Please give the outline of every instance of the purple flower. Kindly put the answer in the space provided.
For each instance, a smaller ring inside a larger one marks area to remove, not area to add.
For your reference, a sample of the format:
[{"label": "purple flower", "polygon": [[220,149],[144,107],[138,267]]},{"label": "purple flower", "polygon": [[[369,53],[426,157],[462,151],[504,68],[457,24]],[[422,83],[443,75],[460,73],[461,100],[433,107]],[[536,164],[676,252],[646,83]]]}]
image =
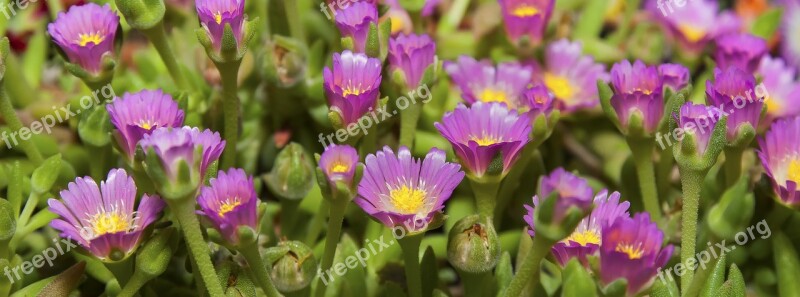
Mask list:
[{"label": "purple flower", "polygon": [[714,82],[706,81],[706,93],[709,103],[728,114],[727,127],[727,139],[729,142],[734,141],[740,128],[745,124],[751,124],[754,129],[758,127],[760,117],[763,106],[763,98],[757,98],[755,91],[755,79],[753,75],[745,72],[736,67],[730,67],[722,71],[715,68],[714,75],[715,77]]},{"label": "purple flower", "polygon": [[733,66],[737,67],[749,73],[753,73],[759,65],[762,57],[766,55],[768,51],[766,41],[759,37],[750,34],[742,33],[727,34],[716,39],[717,48],[714,54],[714,58],[719,68],[724,69]]},{"label": "purple flower", "polygon": [[422,232],[425,228],[443,209],[445,201],[449,199],[454,189],[464,179],[464,173],[459,165],[446,162],[446,155],[444,151],[434,148],[422,160],[413,158],[408,148],[401,146],[396,155],[387,145],[382,151],[366,156],[364,175],[358,187],[358,196],[354,202],[358,205],[368,214],[388,227],[404,226],[411,232]]},{"label": "purple flower", "polygon": [[[520,152],[529,141],[531,126],[528,116],[508,109],[504,104],[477,102],[469,108],[462,104],[458,105],[454,111],[445,113],[442,121],[434,124],[440,133],[451,143],[456,154],[472,176],[479,178],[484,176],[495,158],[501,157],[503,162],[502,177],[507,173],[518,157]],[[488,172],[493,175],[499,172]]]},{"label": "purple flower", "polygon": [[541,41],[553,11],[555,4],[555,0],[499,0],[503,16],[506,31],[510,39],[516,44],[522,36],[527,36],[532,44],[539,44]]},{"label": "purple flower", "polygon": [[626,60],[621,62],[614,64],[611,70],[611,79],[614,92],[610,102],[618,116],[623,129],[627,130],[630,119],[635,112],[639,112],[642,118],[645,132],[649,134],[656,130],[664,112],[663,87],[663,83],[659,74],[657,67],[645,65],[642,61],[636,61],[633,65]]},{"label": "purple flower", "polygon": [[249,176],[242,169],[232,168],[227,171],[219,171],[217,177],[209,180],[209,186],[203,187],[197,199],[200,209],[197,213],[206,216],[227,242],[234,245],[239,244],[238,228],[242,226],[249,227],[256,231],[258,220],[257,208],[259,199],[254,189],[253,177]]},{"label": "purple flower", "polygon": [[230,25],[232,30],[233,35],[237,42],[237,46],[241,44],[242,40],[244,17],[244,0],[195,0],[196,8],[201,24],[210,37],[215,50],[219,51],[221,47],[226,24]]},{"label": "purple flower", "polygon": [[54,43],[58,45],[71,63],[77,64],[92,74],[97,74],[101,71],[102,57],[108,53],[113,55],[115,38],[119,23],[119,17],[108,4],[102,6],[92,3],[73,6],[65,13],[61,11],[54,22],[48,25],[48,31]]},{"label": "purple flower", "polygon": [[361,53],[356,53],[346,50],[340,54],[334,52],[332,70],[326,67],[323,72],[324,88],[331,110],[338,113],[342,117],[344,125],[355,122],[375,106],[379,95],[379,88],[381,81],[381,72],[382,64],[379,59],[369,57]]},{"label": "purple flower", "polygon": [[402,6],[397,0],[385,0],[384,4],[390,7],[386,12],[383,17],[385,19],[387,18],[391,20],[391,27],[390,31],[392,36],[395,36],[399,34],[411,34],[413,31],[413,24],[409,14]]},{"label": "purple flower", "polygon": [[683,7],[671,6],[672,1],[652,0],[646,3],[648,8],[656,17],[669,31],[674,38],[678,39],[681,45],[689,50],[697,52],[703,49],[708,42],[719,36],[729,33],[738,32],[741,27],[741,20],[732,12],[728,11],[720,13],[718,12],[719,6],[716,0],[696,0],[686,1]]},{"label": "purple flower", "polygon": [[348,145],[338,145],[332,144],[326,148],[319,160],[319,166],[327,178],[330,184],[340,181],[348,185],[352,184],[353,179],[359,159],[359,156],[355,148]]},{"label": "purple flower", "polygon": [[619,217],[629,217],[628,210],[631,204],[627,201],[620,202],[620,194],[616,191],[609,196],[607,190],[603,190],[594,197],[594,208],[589,216],[583,219],[570,236],[554,245],[552,249],[552,253],[561,266],[565,266],[573,258],[578,258],[584,266],[589,266],[587,256],[596,255],[602,242],[602,232],[603,228],[611,224]]},{"label": "purple flower", "polygon": [[[173,128],[163,127],[156,129],[150,134],[145,134],[143,139],[139,143],[145,154],[150,154],[151,148],[161,162],[162,167],[170,179],[176,180],[179,167],[181,161],[185,161],[189,166],[198,171],[192,171],[200,178],[204,177],[208,166],[219,158],[225,146],[225,141],[221,139],[219,133],[207,129],[201,132],[198,128],[185,126],[181,128]],[[195,152],[200,148],[200,155],[195,157]]]},{"label": "purple flower", "polygon": [[370,24],[377,24],[378,16],[378,12],[376,6],[368,2],[355,2],[339,10],[335,14],[335,22],[340,31],[342,36],[352,38],[355,52],[361,53],[365,52],[366,45]]},{"label": "purple flower", "polygon": [[520,65],[516,63],[502,63],[494,67],[487,61],[478,61],[468,56],[460,56],[457,62],[445,62],[444,69],[461,90],[463,99],[469,104],[477,102],[499,102],[507,104],[511,108],[516,108],[519,104],[520,97],[530,83],[533,71],[530,67]]},{"label": "purple flower", "polygon": [[702,155],[708,147],[713,131],[714,123],[719,120],[719,113],[712,107],[700,104],[695,104],[691,102],[686,102],[680,109],[680,115],[676,115],[676,119],[680,128],[682,128],[694,136],[698,152]]},{"label": "purple flower", "polygon": [[774,191],[778,197],[780,202],[791,207],[797,208],[800,203],[800,163],[800,117],[793,117],[778,120],[772,124],[768,132],[759,141],[759,146],[758,155],[767,174],[771,178]]},{"label": "purple flower", "polygon": [[773,58],[769,56],[764,56],[756,73],[763,79],[762,83],[764,88],[769,91],[768,97],[764,101],[767,106],[767,113],[768,123],[777,118],[790,117],[800,114],[800,104],[794,104],[791,99],[800,93],[800,84],[796,80],[796,70],[792,67],[788,65],[781,58]]},{"label": "purple flower", "polygon": [[535,225],[534,220],[535,208],[539,206],[543,199],[547,199],[551,194],[555,193],[557,201],[553,215],[554,223],[559,223],[566,215],[570,207],[577,207],[581,209],[588,210],[592,204],[593,191],[586,180],[561,168],[557,168],[547,176],[542,177],[539,188],[538,194],[533,197],[533,206],[523,205],[529,212],[523,219],[529,224],[529,235],[535,237]]},{"label": "purple flower", "polygon": [[673,92],[677,92],[681,90],[686,87],[689,83],[691,79],[689,69],[680,64],[672,64],[667,63],[659,65],[658,70],[659,75],[663,82],[664,86],[671,88]]},{"label": "purple flower", "polygon": [[619,278],[625,278],[627,282],[627,296],[633,296],[648,288],[652,284],[656,277],[658,269],[666,265],[675,248],[671,245],[661,248],[664,241],[664,234],[650,218],[647,213],[637,213],[631,218],[624,216],[620,216],[613,223],[602,228],[602,235],[600,250],[600,277],[604,284],[609,284]]},{"label": "purple flower", "polygon": [[421,15],[425,17],[432,16],[436,9],[440,4],[442,0],[426,0],[424,5],[421,11]]},{"label": "purple flower", "polygon": [[137,188],[133,179],[128,176],[124,169],[112,169],[105,181],[101,181],[100,186],[90,177],[77,178],[74,182],[69,183],[68,188],[60,192],[61,201],[52,198],[48,200],[49,210],[61,217],[50,222],[50,226],[60,232],[60,237],[75,241],[96,257],[104,261],[119,261],[132,254],[140,242],[141,236],[145,228],[155,221],[166,204],[157,196],[143,195],[135,210]]},{"label": "purple flower", "polygon": [[110,119],[116,130],[114,134],[122,153],[126,155],[129,161],[133,160],[138,142],[147,134],[159,127],[179,127],[183,125],[184,117],[184,112],[179,109],[178,105],[169,94],[164,93],[160,90],[143,90],[137,93],[126,93],[112,103],[106,106]]},{"label": "purple flower", "polygon": [[538,85],[526,90],[523,94],[522,106],[521,110],[527,110],[527,113],[533,122],[539,115],[543,115],[548,118],[553,111],[555,98],[554,98],[552,93],[543,85]]},{"label": "purple flower", "polygon": [[401,35],[395,38],[389,39],[389,59],[390,67],[393,71],[398,70],[403,72],[406,81],[406,85],[410,88],[416,87],[421,83],[420,81],[427,68],[433,64],[435,59],[435,44],[428,35],[415,35]]},{"label": "purple flower", "polygon": [[597,88],[597,80],[608,81],[608,75],[603,64],[595,63],[594,59],[590,56],[582,54],[582,46],[580,42],[571,42],[565,38],[548,45],[545,54],[545,69],[543,75],[537,78],[555,95],[558,109],[567,112],[594,107],[600,104]]}]

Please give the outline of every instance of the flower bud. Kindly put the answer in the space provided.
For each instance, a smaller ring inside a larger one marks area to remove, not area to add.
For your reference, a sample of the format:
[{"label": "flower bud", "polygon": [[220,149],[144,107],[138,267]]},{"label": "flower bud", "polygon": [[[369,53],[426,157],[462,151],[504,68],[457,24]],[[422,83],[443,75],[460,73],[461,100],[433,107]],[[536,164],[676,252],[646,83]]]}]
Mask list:
[{"label": "flower bud", "polygon": [[257,18],[251,21],[247,21],[244,12],[245,0],[229,1],[222,1],[200,0],[196,2],[197,12],[202,28],[195,31],[200,42],[205,48],[208,55],[216,63],[240,61],[247,50],[247,45],[254,35],[258,20]]},{"label": "flower bud", "polygon": [[281,88],[290,88],[296,85],[300,82],[304,81],[307,69],[308,52],[304,44],[295,39],[276,35],[273,40],[267,44],[268,54],[264,59],[266,74],[269,79],[273,81]]},{"label": "flower bud", "polygon": [[140,250],[136,258],[136,271],[145,275],[151,278],[159,276],[165,272],[173,255],[174,250],[177,246],[177,241],[178,237],[175,236],[175,228],[171,227],[161,230],[150,238],[143,246]]},{"label": "flower bud", "polygon": [[468,273],[480,273],[491,271],[496,265],[500,257],[500,245],[498,237],[491,221],[485,217],[477,215],[470,215],[459,220],[450,231],[448,243],[448,259],[451,264],[458,269]]},{"label": "flower bud", "polygon": [[278,246],[267,249],[266,254],[267,260],[271,268],[270,274],[273,282],[278,290],[283,293],[295,292],[306,288],[316,276],[315,271],[317,266],[317,262],[311,249],[300,241],[287,241],[285,242],[280,242]]},{"label": "flower bud", "polygon": [[277,156],[275,165],[265,179],[267,185],[274,194],[283,198],[293,200],[298,200],[304,198],[313,187],[314,179],[314,168],[309,156],[305,152],[302,146],[296,143],[289,143]]},{"label": "flower bud", "polygon": [[146,30],[154,27],[163,20],[165,14],[166,8],[163,0],[115,0],[117,7],[131,27],[138,30]]}]

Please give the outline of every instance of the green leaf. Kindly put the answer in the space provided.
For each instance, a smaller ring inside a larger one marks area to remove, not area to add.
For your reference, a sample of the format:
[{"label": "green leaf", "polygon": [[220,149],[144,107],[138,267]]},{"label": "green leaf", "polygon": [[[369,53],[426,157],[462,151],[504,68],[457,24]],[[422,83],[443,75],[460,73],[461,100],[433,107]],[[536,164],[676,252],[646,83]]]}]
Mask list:
[{"label": "green leaf", "polygon": [[[16,217],[13,212],[12,206],[7,200],[0,198],[0,244],[7,245],[9,240],[13,237],[16,231]],[[4,255],[0,255],[1,256],[5,257]]]},{"label": "green leaf", "polygon": [[596,39],[602,29],[606,11],[606,7],[610,1],[587,1],[581,13],[572,35],[573,39],[582,39],[589,40]]},{"label": "green leaf", "polygon": [[725,280],[725,276],[727,264],[726,257],[724,256],[718,260],[710,274],[707,279],[704,283],[704,286],[700,296],[705,297],[710,297],[714,296],[718,289],[721,287]]},{"label": "green leaf", "polygon": [[438,287],[438,281],[439,279],[435,253],[432,247],[428,246],[425,250],[420,265],[422,281],[422,290],[424,295],[427,292],[432,292],[432,290]]},{"label": "green leaf", "polygon": [[[86,262],[79,262],[60,274],[54,277],[51,282],[47,283],[39,292],[37,296],[42,297],[66,297],[70,296],[70,292],[76,288],[80,284],[80,280],[83,276],[84,271],[86,266]],[[18,296],[33,296],[28,294],[39,291],[34,289],[24,294]],[[39,284],[37,282],[33,285]],[[21,293],[22,291],[17,292],[17,293]],[[14,296],[16,296],[16,292]]]},{"label": "green leaf", "polygon": [[[89,112],[88,116],[82,116],[82,117],[78,125],[78,134],[83,141],[91,145],[98,147],[104,146],[110,143],[111,137],[110,139],[111,124],[106,109],[101,106],[97,106],[91,110],[82,110],[85,112]],[[79,108],[78,113],[82,112]]]},{"label": "green leaf", "polygon": [[583,266],[577,258],[573,258],[564,269],[563,274],[563,282],[568,285],[564,286],[562,292],[562,297],[579,296],[597,296],[596,285],[593,279],[587,270]]},{"label": "green leaf", "polygon": [[23,54],[22,61],[22,65],[25,70],[24,75],[27,81],[31,83],[31,87],[38,88],[41,81],[42,70],[47,57],[49,47],[47,35],[43,31],[39,31],[31,37]]},{"label": "green leaf", "polygon": [[780,232],[777,232],[773,237],[774,259],[778,277],[778,296],[795,296],[795,294],[800,291],[800,282],[797,281],[797,276],[800,275],[800,262],[795,248],[787,236]]},{"label": "green leaf", "polygon": [[21,167],[20,162],[17,161],[11,166],[10,181],[8,185],[8,199],[14,211],[15,217],[19,217],[22,203],[23,195],[22,193],[23,189],[23,176]]},{"label": "green leaf", "polygon": [[680,292],[676,283],[676,279],[668,275],[669,276],[664,276],[663,280],[657,277],[655,282],[651,288],[650,295],[652,297],[680,297]]},{"label": "green leaf", "polygon": [[783,12],[783,8],[777,8],[777,7],[767,11],[763,13],[754,20],[750,30],[752,34],[760,37],[766,39],[768,39],[773,36],[779,27]]},{"label": "green leaf", "polygon": [[31,178],[31,183],[32,191],[39,194],[46,193],[51,189],[57,178],[61,170],[62,160],[61,155],[57,154],[45,160],[43,164],[36,169],[34,171]]},{"label": "green leaf", "polygon": [[495,277],[497,281],[498,285],[498,291],[502,292],[507,288],[511,281],[513,277],[513,270],[512,266],[511,257],[508,251],[504,251],[502,254],[497,266],[495,269]]},{"label": "green leaf", "polygon": [[[545,259],[543,259],[540,266],[541,271],[541,275],[540,280],[542,286],[548,295],[549,296],[554,296],[560,286],[566,282],[562,281],[562,273],[561,269],[558,265],[551,262]],[[569,284],[569,286],[573,286],[573,284]],[[574,295],[577,296],[583,296],[581,295]]]},{"label": "green leaf", "polygon": [[728,279],[726,283],[729,283],[731,288],[730,294],[727,296],[736,297],[746,297],[746,285],[743,276],[741,272],[738,268],[736,264],[732,264],[729,270],[728,275]]}]

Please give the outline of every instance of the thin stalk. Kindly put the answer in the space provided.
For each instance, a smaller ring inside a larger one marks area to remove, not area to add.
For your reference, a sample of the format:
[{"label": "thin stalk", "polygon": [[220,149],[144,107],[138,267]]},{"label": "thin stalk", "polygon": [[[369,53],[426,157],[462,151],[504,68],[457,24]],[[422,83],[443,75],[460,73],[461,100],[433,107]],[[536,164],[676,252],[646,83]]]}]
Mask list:
[{"label": "thin stalk", "polygon": [[289,25],[290,33],[294,38],[301,41],[305,41],[304,30],[302,24],[302,18],[298,16],[300,16],[297,4],[297,0],[284,0],[284,5]]},{"label": "thin stalk", "polygon": [[725,154],[725,161],[723,165],[725,172],[725,183],[726,188],[733,186],[737,182],[741,175],[742,167],[742,162],[743,150],[738,148],[729,147],[724,150]]},{"label": "thin stalk", "polygon": [[491,277],[491,272],[489,271],[481,273],[474,273],[459,271],[464,289],[464,297],[478,297],[487,296],[489,289],[490,285],[488,281]]},{"label": "thin stalk", "polygon": [[488,180],[490,181],[482,181],[470,179],[473,190],[475,194],[476,204],[479,214],[491,219],[494,215],[496,204],[496,199],[500,186],[500,181]]},{"label": "thin stalk", "polygon": [[194,273],[199,272],[210,296],[224,296],[224,292],[219,281],[213,264],[210,257],[210,251],[206,242],[203,237],[198,220],[195,213],[194,201],[190,199],[188,200],[177,201],[172,199],[165,199],[168,205],[173,212],[180,226],[183,231],[187,247],[192,256],[192,260],[196,263],[196,269]]},{"label": "thin stalk", "polygon": [[538,283],[540,271],[539,267],[542,260],[546,255],[550,253],[551,248],[555,243],[540,236],[534,238],[532,249],[525,258],[523,263],[518,269],[507,289],[501,296],[510,297],[522,296],[522,292],[529,283]]},{"label": "thin stalk", "polygon": [[263,261],[258,250],[258,246],[254,243],[240,248],[239,251],[246,260],[251,271],[251,272],[255,277],[262,289],[268,297],[278,297],[280,294],[272,283],[267,267]]},{"label": "thin stalk", "polygon": [[120,287],[126,287],[133,275],[135,275],[134,270],[134,264],[133,257],[129,257],[121,261],[110,263],[105,263],[105,266],[109,269],[116,279]]},{"label": "thin stalk", "polygon": [[117,297],[132,297],[136,295],[140,290],[150,279],[142,273],[135,272],[131,278],[127,282],[122,289],[122,290]]},{"label": "thin stalk", "polygon": [[2,135],[2,140],[9,148],[13,145],[18,145],[35,166],[38,166],[42,164],[44,160],[38,149],[34,144],[31,139],[25,140],[20,139],[18,140],[16,135],[24,126],[17,115],[8,95],[6,94],[4,86],[0,85],[0,114],[4,119],[11,131],[11,139],[6,138],[5,134]]},{"label": "thin stalk", "polygon": [[237,95],[238,89],[238,71],[241,60],[233,62],[216,64],[222,80],[224,127],[223,135],[226,141],[226,146],[222,158],[221,170],[227,169],[236,166],[236,159],[237,155],[236,148],[238,143],[239,133],[240,101]]},{"label": "thin stalk", "polygon": [[143,32],[154,46],[159,54],[172,78],[178,87],[183,90],[188,90],[189,87],[185,79],[169,44],[164,27],[163,22],[160,22],[151,28],[143,31]]},{"label": "thin stalk", "polygon": [[300,200],[295,200],[283,198],[280,199],[281,209],[281,234],[291,239],[296,239],[294,235],[296,228],[295,219],[297,216],[297,211],[300,204]]},{"label": "thin stalk", "polygon": [[417,104],[410,104],[409,107],[401,111],[401,122],[399,144],[408,147],[412,152],[413,150],[414,140],[421,111],[421,105]]},{"label": "thin stalk", "polygon": [[[681,168],[681,179],[683,194],[683,203],[681,233],[681,263],[688,266],[687,262],[694,257],[696,246],[696,235],[698,212],[699,202],[702,183],[707,171],[701,171]],[[695,271],[690,270],[686,270],[686,272],[681,278],[681,288],[689,288]]]},{"label": "thin stalk", "polygon": [[446,14],[444,15],[442,20],[439,24],[437,30],[437,34],[441,36],[441,35],[448,34],[453,32],[457,29],[461,22],[468,8],[471,1],[469,0],[455,0]]},{"label": "thin stalk", "polygon": [[422,234],[409,235],[397,240],[402,250],[405,267],[405,273],[407,284],[409,297],[421,297],[422,295],[421,278],[419,256],[420,245],[425,233]]},{"label": "thin stalk", "polygon": [[[342,224],[349,199],[343,199],[346,197],[334,197],[331,199],[330,216],[328,223],[328,229],[326,237],[325,248],[320,267],[323,273],[332,267],[337,245],[338,245]],[[325,296],[326,286],[320,277],[317,283],[315,296],[320,297]]]},{"label": "thin stalk", "polygon": [[329,203],[324,199],[320,204],[319,210],[312,220],[311,225],[307,234],[305,241],[306,245],[311,246],[315,246],[316,241],[322,228],[325,215],[328,211],[329,207]]},{"label": "thin stalk", "polygon": [[659,206],[658,191],[655,180],[655,173],[653,155],[654,142],[650,139],[638,140],[628,139],[628,143],[633,156],[642,197],[645,210],[648,212],[654,221],[660,224],[662,215],[661,210]]}]

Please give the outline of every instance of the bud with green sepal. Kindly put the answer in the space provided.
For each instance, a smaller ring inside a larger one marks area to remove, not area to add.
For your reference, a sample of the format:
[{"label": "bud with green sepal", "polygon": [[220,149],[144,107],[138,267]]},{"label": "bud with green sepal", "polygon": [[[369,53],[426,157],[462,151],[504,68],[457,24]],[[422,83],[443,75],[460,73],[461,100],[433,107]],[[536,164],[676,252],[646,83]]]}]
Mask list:
[{"label": "bud with green sepal", "polygon": [[477,215],[470,215],[459,220],[449,232],[448,243],[448,260],[456,269],[461,277],[467,296],[484,296],[491,292],[491,272],[498,263],[500,256],[500,242],[490,218]]},{"label": "bud with green sepal", "polygon": [[277,288],[281,293],[288,294],[302,291],[310,287],[311,282],[316,276],[317,262],[311,249],[304,244],[298,241],[286,241],[278,243],[278,246],[267,249],[265,254],[267,265],[271,266],[270,275]]}]

